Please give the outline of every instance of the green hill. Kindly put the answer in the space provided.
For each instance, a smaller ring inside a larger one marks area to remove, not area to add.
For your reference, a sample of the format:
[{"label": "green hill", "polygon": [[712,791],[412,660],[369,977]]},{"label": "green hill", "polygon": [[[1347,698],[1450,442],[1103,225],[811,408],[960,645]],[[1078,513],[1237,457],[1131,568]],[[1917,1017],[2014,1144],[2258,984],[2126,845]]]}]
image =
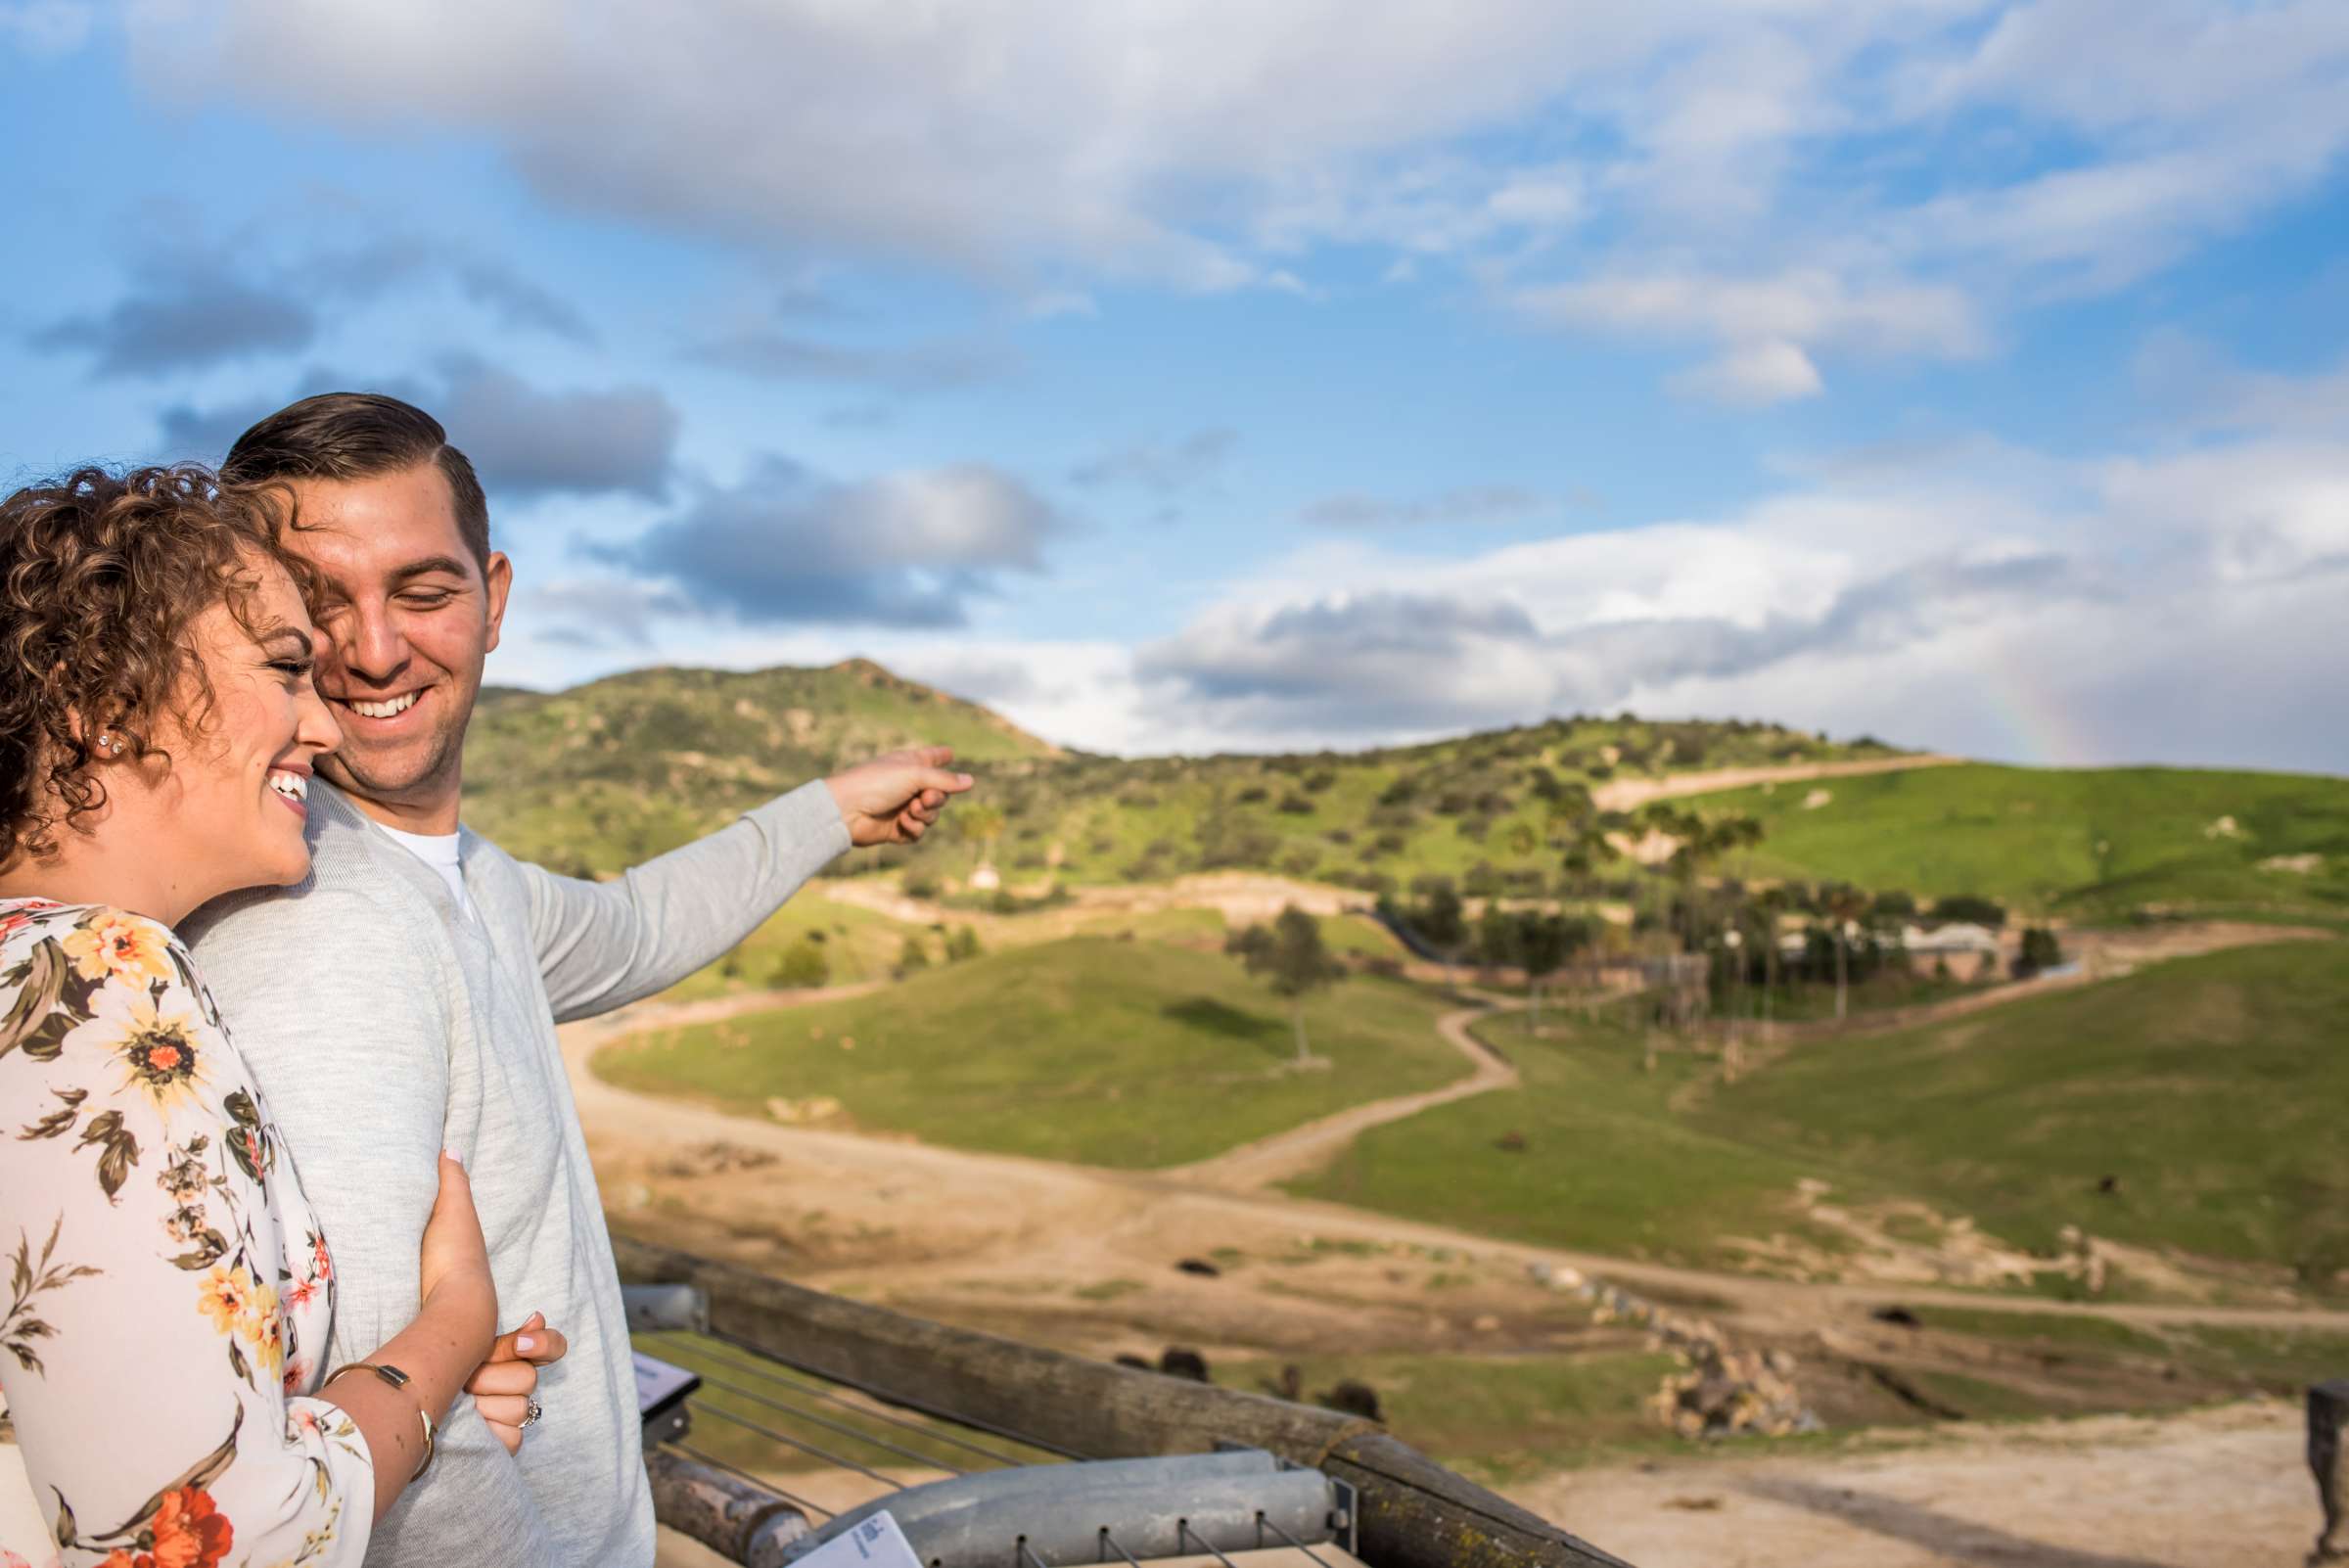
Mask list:
[{"label": "green hill", "polygon": [[2318,1285],[2349,1268],[2349,1144],[2336,1126],[2349,1090],[2349,945],[2328,941],[2278,944],[2165,963],[2122,979],[2031,998],[1937,1026],[1814,1041],[1732,1086],[1721,1086],[1713,1058],[1670,1053],[1643,1074],[1638,1037],[1606,1025],[1579,1024],[1548,1038],[1528,1038],[1516,1019],[1488,1025],[1522,1069],[1524,1087],[1451,1104],[1364,1134],[1327,1173],[1298,1188],[1313,1195],[1562,1245],[1708,1264],[1735,1257],[1723,1239],[1804,1232],[1794,1183],[1805,1176],[1833,1181],[1840,1202],[1915,1198],[2009,1242],[2053,1252],[2067,1223],[2105,1237],[2220,1260],[2280,1266]]},{"label": "green hill", "polygon": [[924,972],[882,992],[657,1034],[599,1053],[594,1071],[623,1087],[707,1097],[731,1110],[760,1116],[770,1098],[836,1097],[857,1127],[913,1133],[940,1143],[1120,1168],[1150,1168],[1189,1162],[1363,1101],[1439,1086],[1466,1071],[1433,1027],[1443,1005],[1430,994],[1399,982],[1358,976],[1308,1001],[1306,1016],[1318,1068],[1295,1070],[1287,1008],[1226,956],[1150,942],[1080,936]]},{"label": "green hill", "polygon": [[[1338,753],[1119,759],[1060,751],[981,707],[854,660],[829,669],[726,672],[664,668],[616,676],[557,694],[485,691],[468,752],[468,818],[519,853],[573,872],[609,874],[716,827],[745,807],[847,761],[924,739],[952,745],[1003,816],[1000,840],[983,848],[957,819],[916,853],[858,855],[850,871],[899,869],[942,885],[967,876],[985,851],[1012,884],[1151,882],[1200,870],[1252,869],[1377,891],[1432,874],[1452,877],[1470,893],[1545,897],[1559,890],[1560,827],[1550,807],[1562,794],[1698,771],[1891,758],[1892,749],[1752,722],[1572,717],[1407,747]],[[2282,919],[2349,920],[2349,778],[2164,768],[2053,770],[1966,763],[1717,792],[1679,803],[1703,815],[1753,815],[1766,838],[1717,868],[1746,881],[1836,880],[1931,899],[1965,893],[1995,898],[2023,913],[2097,922],[2147,912],[2225,913]]]},{"label": "green hill", "polygon": [[[707,831],[746,807],[847,761],[922,739],[953,746],[1008,819],[997,856],[1006,871],[1082,882],[1145,881],[1191,871],[1239,866],[1360,884],[1432,872],[1511,881],[1524,892],[1546,887],[1556,858],[1547,845],[1547,797],[1561,787],[1705,769],[1893,755],[1875,742],[1845,743],[1763,723],[1568,718],[1416,746],[1346,753],[1126,760],[1060,752],[983,708],[854,661],[822,669],[779,669],[750,673],[671,669],[640,670],[550,695],[507,689],[484,692],[467,752],[468,819],[516,853],[571,871],[611,873]],[[947,833],[921,853],[934,876],[961,876],[977,861],[978,845]]]},{"label": "green hill", "polygon": [[2028,910],[2092,921],[2147,909],[2334,919],[2349,913],[2349,778],[2166,768],[2058,770],[1962,764],[1717,793],[1686,803],[1701,814],[1746,814],[1762,822],[1764,841],[1729,868],[1760,879],[1845,880],[1875,890],[1903,889],[1924,899],[1978,893]]},{"label": "green hill", "polygon": [[748,673],[661,668],[618,675],[555,694],[485,688],[469,736],[466,760],[467,820],[519,855],[576,874],[611,873],[719,827],[741,810],[849,761],[918,741],[951,745],[963,761],[981,765],[1058,758],[1059,751],[983,708],[897,676],[868,661],[854,660],[823,669],[777,669]]}]

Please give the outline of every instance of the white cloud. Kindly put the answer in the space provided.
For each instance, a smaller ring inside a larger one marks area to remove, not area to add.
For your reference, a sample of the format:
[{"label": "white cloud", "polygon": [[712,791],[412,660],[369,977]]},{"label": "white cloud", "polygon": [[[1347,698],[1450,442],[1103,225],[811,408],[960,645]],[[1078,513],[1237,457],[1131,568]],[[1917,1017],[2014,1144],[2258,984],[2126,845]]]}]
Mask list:
[{"label": "white cloud", "polygon": [[586,28],[563,1],[223,0],[213,7],[148,3],[129,13],[134,57],[157,91],[235,93],[345,125],[411,130],[423,119],[485,137],[544,196],[571,207],[802,255],[878,254],[995,276],[1045,313],[1085,309],[1096,280],[1151,280],[1186,289],[1320,288],[1315,251],[1334,242],[1463,264],[1498,297],[1554,325],[1706,340],[1713,359],[1687,385],[1744,400],[1805,394],[1832,355],[1862,351],[1945,358],[1982,351],[1991,320],[2021,299],[2121,286],[2311,187],[2349,147],[2349,13],[2335,0],[2213,4],[2206,0],[1221,0],[1171,9],[1147,0],[975,0],[949,7],[841,6],[826,0],[616,0]]},{"label": "white cloud", "polygon": [[1825,385],[1814,361],[1799,346],[1783,339],[1768,339],[1736,346],[1706,365],[1675,377],[1672,384],[1676,391],[1722,403],[1759,406],[1816,396],[1822,392]]}]

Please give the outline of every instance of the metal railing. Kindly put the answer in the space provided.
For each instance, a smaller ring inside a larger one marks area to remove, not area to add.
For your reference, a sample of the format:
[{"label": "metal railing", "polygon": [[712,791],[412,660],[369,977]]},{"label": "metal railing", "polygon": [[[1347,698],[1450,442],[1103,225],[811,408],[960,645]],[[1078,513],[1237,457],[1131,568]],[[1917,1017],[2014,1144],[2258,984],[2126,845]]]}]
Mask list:
[{"label": "metal railing", "polygon": [[[1416,1453],[1368,1420],[1071,1356],[925,1320],[621,1236],[614,1238],[623,1278],[698,1288],[669,1297],[687,1310],[631,1321],[646,1352],[696,1373],[689,1435],[648,1454],[661,1517],[739,1563],[783,1564],[877,1503],[922,1518],[939,1547],[924,1557],[944,1568],[1000,1562],[1019,1568],[1143,1560],[1179,1551],[1229,1562],[1228,1553],[1267,1547],[1300,1552],[1328,1568],[1346,1551],[1372,1568],[1625,1568],[1626,1564]],[[946,1555],[948,1540],[985,1543],[968,1559]],[[980,1512],[1016,1494],[1031,1512]],[[954,1535],[950,1523],[979,1517],[984,1535]],[[1081,1461],[1159,1458],[1139,1469]]]}]

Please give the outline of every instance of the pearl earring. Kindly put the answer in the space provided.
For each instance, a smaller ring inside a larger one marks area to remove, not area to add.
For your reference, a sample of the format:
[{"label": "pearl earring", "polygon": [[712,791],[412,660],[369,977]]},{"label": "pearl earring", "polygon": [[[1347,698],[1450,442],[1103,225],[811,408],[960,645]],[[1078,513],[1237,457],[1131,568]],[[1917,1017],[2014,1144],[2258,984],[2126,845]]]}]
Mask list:
[{"label": "pearl earring", "polygon": [[110,758],[119,753],[121,743],[115,735],[108,731],[100,731],[95,740],[97,749]]}]

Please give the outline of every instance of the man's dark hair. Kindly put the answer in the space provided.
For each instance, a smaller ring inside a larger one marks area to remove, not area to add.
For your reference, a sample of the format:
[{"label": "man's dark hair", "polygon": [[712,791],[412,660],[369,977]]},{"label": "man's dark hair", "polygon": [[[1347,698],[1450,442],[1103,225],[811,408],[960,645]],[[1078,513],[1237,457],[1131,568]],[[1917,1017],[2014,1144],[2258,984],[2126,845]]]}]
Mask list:
[{"label": "man's dark hair", "polygon": [[485,574],[490,551],[486,499],[469,459],[447,441],[444,428],[429,414],[402,400],[379,393],[330,392],[303,398],[252,426],[236,440],[220,469],[222,480],[239,485],[310,479],[348,483],[402,471],[431,460],[449,483],[460,536]]}]

